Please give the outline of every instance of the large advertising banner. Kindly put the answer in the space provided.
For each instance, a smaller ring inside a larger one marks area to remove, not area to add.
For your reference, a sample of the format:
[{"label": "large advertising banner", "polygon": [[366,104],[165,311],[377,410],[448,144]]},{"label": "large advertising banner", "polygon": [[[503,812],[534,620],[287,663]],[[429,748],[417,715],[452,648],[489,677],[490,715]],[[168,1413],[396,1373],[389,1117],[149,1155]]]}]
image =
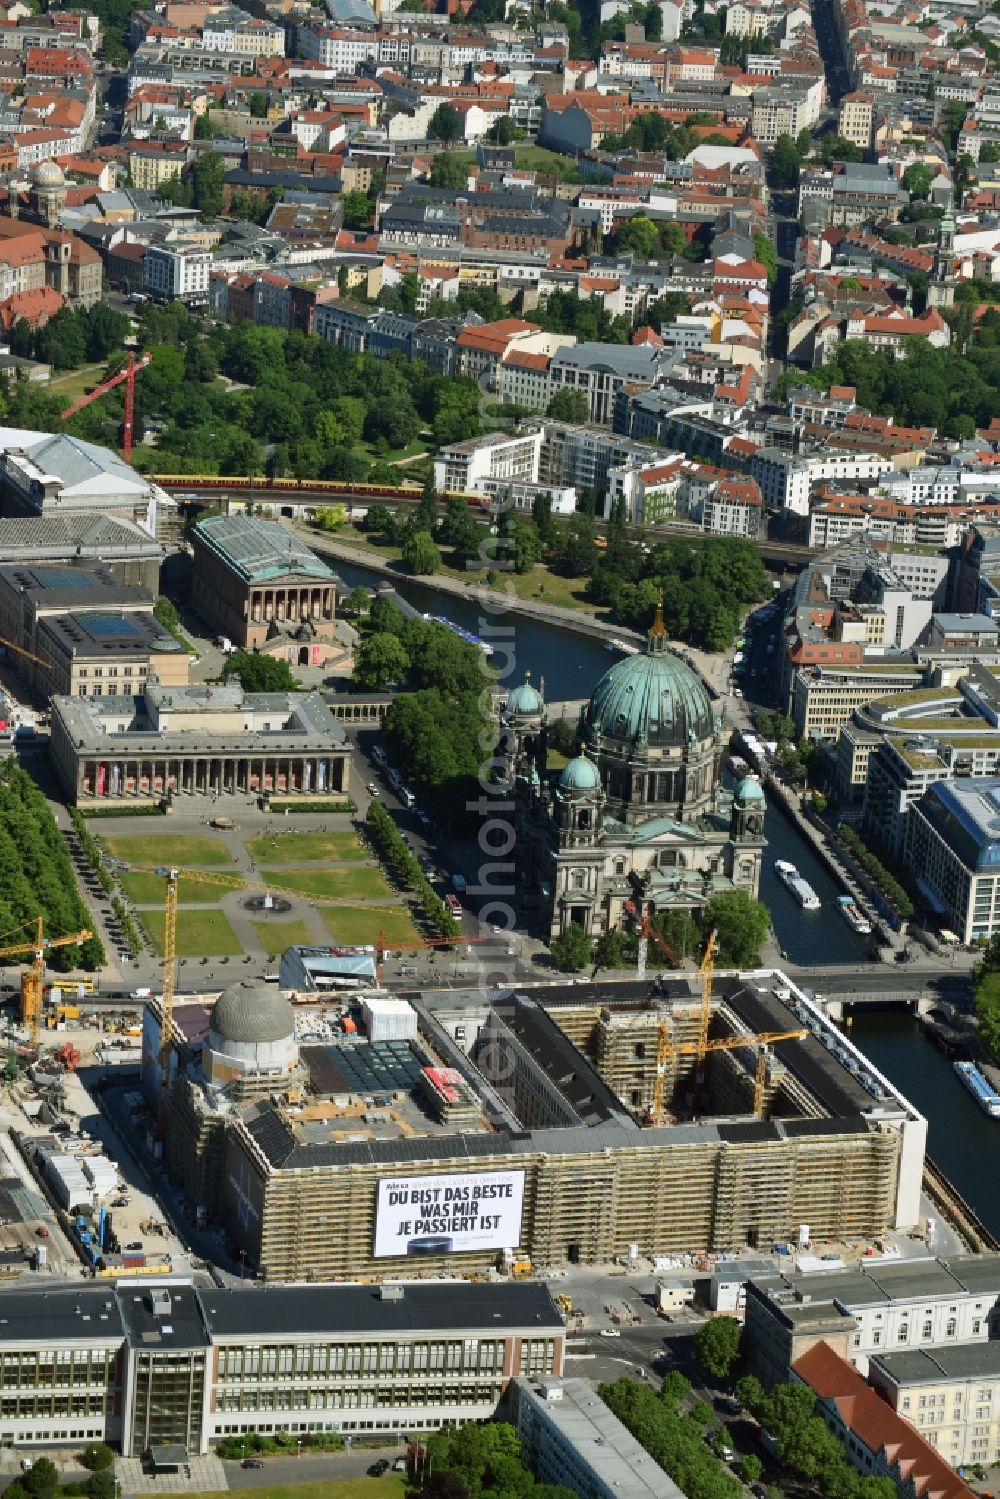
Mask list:
[{"label": "large advertising banner", "polygon": [[383,1179],[379,1183],[373,1255],[377,1258],[514,1249],[520,1242],[524,1181],[524,1170]]}]

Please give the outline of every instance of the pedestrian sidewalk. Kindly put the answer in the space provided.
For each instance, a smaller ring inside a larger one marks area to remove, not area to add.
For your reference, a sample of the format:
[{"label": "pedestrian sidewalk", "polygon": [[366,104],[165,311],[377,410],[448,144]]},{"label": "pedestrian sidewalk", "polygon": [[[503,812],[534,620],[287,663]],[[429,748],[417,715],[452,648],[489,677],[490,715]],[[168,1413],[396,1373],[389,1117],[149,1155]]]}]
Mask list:
[{"label": "pedestrian sidewalk", "polygon": [[123,1499],[134,1494],[161,1494],[225,1490],[229,1487],[225,1467],[221,1460],[213,1456],[196,1456],[175,1472],[154,1474],[146,1468],[141,1458],[119,1458],[115,1465],[115,1473],[121,1485]]}]

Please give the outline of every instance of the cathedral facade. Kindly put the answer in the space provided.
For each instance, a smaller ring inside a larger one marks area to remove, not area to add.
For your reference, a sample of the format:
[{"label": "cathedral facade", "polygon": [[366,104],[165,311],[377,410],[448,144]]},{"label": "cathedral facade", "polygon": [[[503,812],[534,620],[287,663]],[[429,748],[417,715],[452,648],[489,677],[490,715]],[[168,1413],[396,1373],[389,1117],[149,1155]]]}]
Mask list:
[{"label": "cathedral facade", "polygon": [[650,914],[676,908],[698,908],[720,891],[740,888],[757,897],[764,846],[764,795],[757,777],[748,776],[731,792],[721,784],[722,729],[720,719],[703,679],[668,647],[659,611],[643,652],[621,659],[604,675],[582,713],[579,726],[580,750],[552,784],[546,770],[548,717],[542,693],[528,679],[510,692],[501,721],[501,746],[514,801],[519,902],[550,940],[574,922],[596,936]]}]

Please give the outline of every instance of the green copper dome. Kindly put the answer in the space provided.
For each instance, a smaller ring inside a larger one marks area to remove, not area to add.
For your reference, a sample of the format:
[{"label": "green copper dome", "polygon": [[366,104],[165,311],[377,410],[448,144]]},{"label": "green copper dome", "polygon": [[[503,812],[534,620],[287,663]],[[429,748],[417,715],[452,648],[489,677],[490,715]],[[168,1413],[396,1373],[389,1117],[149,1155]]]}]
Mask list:
[{"label": "green copper dome", "polygon": [[665,745],[709,739],[715,732],[710,696],[701,678],[679,658],[665,648],[652,631],[646,651],[618,661],[597,684],[584,717],[588,736]]},{"label": "green copper dome", "polygon": [[600,788],[600,777],[597,765],[583,753],[568,761],[560,776],[560,787],[565,790],[582,791],[592,791]]},{"label": "green copper dome", "polygon": [[750,773],[742,779],[737,788],[735,795],[737,800],[744,803],[755,801],[764,803],[765,797],[760,781],[756,775]]},{"label": "green copper dome", "polygon": [[529,716],[541,714],[544,710],[544,702],[540,692],[530,683],[530,674],[526,674],[524,682],[516,686],[509,692],[506,707],[506,713]]}]

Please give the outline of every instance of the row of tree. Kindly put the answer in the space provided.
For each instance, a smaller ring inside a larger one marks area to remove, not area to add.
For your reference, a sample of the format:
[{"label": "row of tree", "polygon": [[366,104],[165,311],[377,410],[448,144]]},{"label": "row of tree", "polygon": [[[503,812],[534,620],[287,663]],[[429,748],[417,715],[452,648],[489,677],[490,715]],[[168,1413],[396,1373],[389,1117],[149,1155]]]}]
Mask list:
[{"label": "row of tree", "polygon": [[377,799],[372,798],[365,821],[369,834],[383,862],[395,875],[401,883],[412,890],[420,904],[429,923],[439,936],[448,937],[458,935],[460,929],[441,899],[434,890],[391,816]]},{"label": "row of tree", "polygon": [[[89,928],[89,915],[77,887],[66,844],[43,795],[29,775],[10,758],[0,766],[0,929],[4,945],[32,940],[38,915],[43,916],[45,936],[52,938]],[[49,950],[46,955],[47,966],[60,971],[82,968],[92,971],[103,964],[105,955],[100,938],[95,935],[83,942]]]},{"label": "row of tree", "polygon": [[842,1444],[830,1430],[821,1416],[814,1391],[804,1385],[781,1384],[766,1392],[755,1376],[744,1376],[736,1385],[736,1396],[766,1430],[773,1440],[779,1458],[786,1467],[792,1469],[800,1480],[828,1499],[896,1499],[897,1489],[894,1481],[885,1477],[862,1476],[848,1462]]},{"label": "row of tree", "polygon": [[[717,933],[718,961],[725,966],[752,967],[759,964],[762,947],[770,931],[770,917],[766,906],[741,889],[716,893],[701,909],[662,912],[649,920],[656,937],[651,938],[650,960],[658,967],[676,967],[697,956],[711,931]],[[573,922],[550,944],[554,963],[561,972],[579,972],[593,964],[599,968],[618,969],[634,966],[637,960],[640,935],[635,928],[615,928],[594,940],[582,927]]]},{"label": "row of tree", "polygon": [[705,1412],[683,1410],[678,1395],[681,1390],[665,1380],[662,1394],[658,1396],[647,1382],[623,1378],[613,1384],[601,1386],[599,1392],[605,1403],[688,1499],[740,1499],[744,1489],[738,1479],[726,1470],[705,1441]]},{"label": "row of tree", "polygon": [[864,838],[848,825],[842,823],[838,829],[838,837],[876,886],[894,906],[901,917],[910,917],[913,913],[913,902],[899,881],[870,847],[871,835]]},{"label": "row of tree", "polygon": [[536,1481],[527,1464],[521,1440],[514,1426],[500,1420],[482,1424],[470,1423],[459,1429],[453,1427],[432,1435],[426,1440],[426,1453],[418,1471],[425,1473],[419,1492],[421,1499],[576,1499],[575,1492],[563,1485]]}]

